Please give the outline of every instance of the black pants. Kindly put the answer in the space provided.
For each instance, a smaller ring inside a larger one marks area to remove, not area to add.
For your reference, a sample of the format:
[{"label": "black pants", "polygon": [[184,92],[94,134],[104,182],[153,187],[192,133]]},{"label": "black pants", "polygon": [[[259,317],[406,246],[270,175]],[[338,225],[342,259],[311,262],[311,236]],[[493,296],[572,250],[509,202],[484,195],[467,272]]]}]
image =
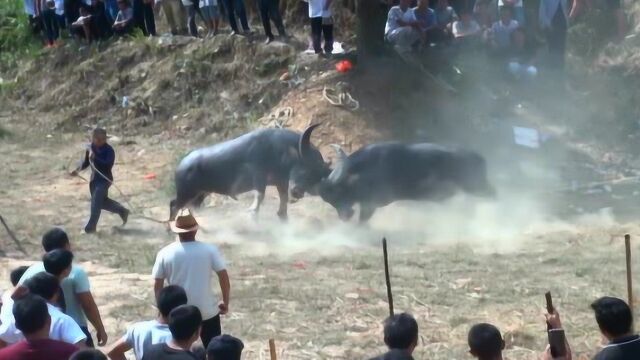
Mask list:
[{"label": "black pants", "polygon": [[239,33],[239,31],[236,20],[236,14],[239,18],[244,31],[250,31],[247,18],[246,11],[243,0],[223,0],[223,5],[227,13],[229,24],[234,32]]},{"label": "black pants", "polygon": [[206,349],[210,341],[215,337],[221,335],[221,328],[220,315],[216,315],[216,316],[210,319],[206,320],[202,322],[202,327],[200,336],[205,349]]},{"label": "black pants", "polygon": [[552,20],[550,28],[547,33],[547,41],[549,49],[550,61],[551,66],[559,70],[564,70],[567,30],[567,22],[561,6],[559,6]]},{"label": "black pants", "polygon": [[57,41],[59,37],[59,22],[56,14],[54,9],[47,9],[42,11],[42,17],[44,25],[46,35],[46,39],[48,44],[53,45],[55,41]]},{"label": "black pants", "polygon": [[324,36],[324,52],[327,54],[331,54],[333,50],[333,25],[323,25],[323,17],[313,17],[315,18],[310,18],[311,22],[311,27],[313,47],[316,54],[322,54],[322,49],[321,44],[322,36]]},{"label": "black pants", "polygon": [[133,0],[133,10],[134,24],[142,30],[144,35],[147,36],[151,35],[156,36],[156,30],[155,21],[152,3],[146,3],[142,0]]},{"label": "black pants", "polygon": [[91,213],[90,218],[85,228],[85,232],[93,232],[96,230],[97,224],[101,214],[101,210],[105,210],[119,215],[122,217],[128,211],[121,204],[113,200],[108,197],[108,191],[110,184],[103,181],[93,181],[90,183],[91,203]]},{"label": "black pants", "polygon": [[86,326],[80,326],[81,329],[86,336],[86,341],[85,343],[87,347],[93,348],[95,347],[94,344],[92,337],[92,335],[88,329],[88,327]]},{"label": "black pants", "polygon": [[279,0],[260,0],[258,5],[259,5],[262,23],[265,31],[265,35],[270,39],[274,38],[271,28],[270,19],[274,22],[280,36],[285,37],[285,31],[283,21],[280,13],[279,6]]}]

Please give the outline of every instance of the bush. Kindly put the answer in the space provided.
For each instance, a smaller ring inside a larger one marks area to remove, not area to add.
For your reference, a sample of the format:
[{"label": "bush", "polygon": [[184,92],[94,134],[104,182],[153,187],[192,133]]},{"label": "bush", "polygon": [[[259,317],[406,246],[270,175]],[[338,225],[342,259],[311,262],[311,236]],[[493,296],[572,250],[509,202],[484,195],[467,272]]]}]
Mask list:
[{"label": "bush", "polygon": [[40,47],[39,42],[32,32],[28,20],[27,16],[24,11],[22,0],[2,0],[0,3],[0,72],[8,71],[16,66],[21,59],[32,56],[38,52]]}]

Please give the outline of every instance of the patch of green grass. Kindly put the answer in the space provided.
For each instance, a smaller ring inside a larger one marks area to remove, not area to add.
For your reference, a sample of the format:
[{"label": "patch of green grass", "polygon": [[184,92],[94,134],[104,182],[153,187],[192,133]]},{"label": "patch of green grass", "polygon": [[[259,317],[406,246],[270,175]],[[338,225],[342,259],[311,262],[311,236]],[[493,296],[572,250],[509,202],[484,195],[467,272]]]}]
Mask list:
[{"label": "patch of green grass", "polygon": [[33,34],[27,16],[24,12],[23,3],[21,0],[5,0],[0,2],[0,72],[8,71],[16,67],[20,61],[38,54],[40,49],[40,44],[37,38]]}]

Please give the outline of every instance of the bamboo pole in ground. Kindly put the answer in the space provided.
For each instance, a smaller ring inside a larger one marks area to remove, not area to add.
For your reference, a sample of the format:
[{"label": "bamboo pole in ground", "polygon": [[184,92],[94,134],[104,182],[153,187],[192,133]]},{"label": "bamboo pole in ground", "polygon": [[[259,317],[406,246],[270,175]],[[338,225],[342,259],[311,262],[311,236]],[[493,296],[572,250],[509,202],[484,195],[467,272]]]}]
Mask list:
[{"label": "bamboo pole in ground", "polygon": [[634,311],[633,287],[632,280],[631,256],[631,237],[629,234],[625,234],[625,239],[626,261],[626,265],[627,285],[628,299],[628,303],[633,315]]},{"label": "bamboo pole in ground", "polygon": [[386,284],[387,294],[389,309],[389,316],[394,316],[394,310],[393,299],[390,280],[390,276],[388,260],[387,243],[386,237],[382,239],[383,252],[384,262],[385,278]]},{"label": "bamboo pole in ground", "polygon": [[269,339],[269,340],[270,360],[277,360],[277,356],[275,344],[275,340],[273,339]]}]

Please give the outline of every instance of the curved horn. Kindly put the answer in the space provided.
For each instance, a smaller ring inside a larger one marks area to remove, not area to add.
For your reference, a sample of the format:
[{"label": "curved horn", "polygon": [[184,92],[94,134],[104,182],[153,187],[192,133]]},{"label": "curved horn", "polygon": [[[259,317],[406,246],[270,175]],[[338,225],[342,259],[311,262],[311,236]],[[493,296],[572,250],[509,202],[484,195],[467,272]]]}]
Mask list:
[{"label": "curved horn", "polygon": [[308,155],[311,149],[311,144],[310,140],[313,130],[322,124],[318,123],[317,124],[313,124],[307,127],[304,131],[300,138],[298,147],[298,151],[301,159],[308,159],[307,154]]},{"label": "curved horn", "polygon": [[347,155],[339,145],[335,144],[329,145],[333,148],[336,153],[337,161],[336,167],[333,170],[328,177],[329,182],[337,183],[341,181],[346,175]]}]

